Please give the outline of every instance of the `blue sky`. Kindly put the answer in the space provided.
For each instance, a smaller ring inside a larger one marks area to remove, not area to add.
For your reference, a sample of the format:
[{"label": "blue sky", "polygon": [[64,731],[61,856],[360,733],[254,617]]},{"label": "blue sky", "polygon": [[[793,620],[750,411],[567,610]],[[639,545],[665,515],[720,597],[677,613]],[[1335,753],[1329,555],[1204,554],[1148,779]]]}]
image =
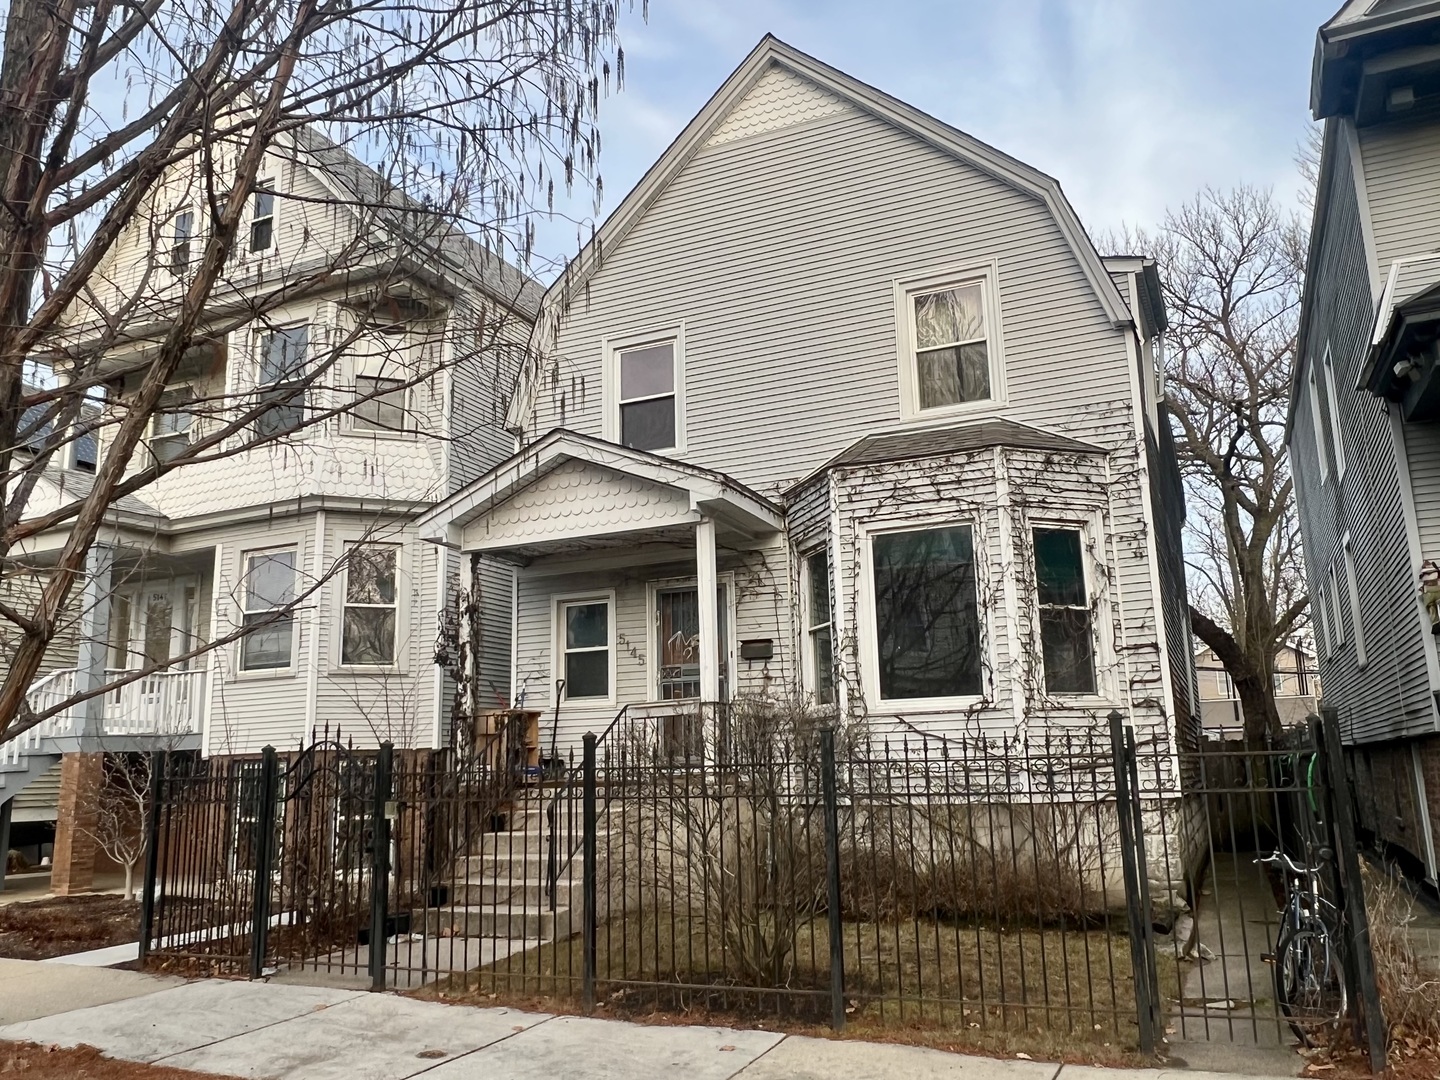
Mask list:
[{"label": "blue sky", "polygon": [[888,0],[880,4],[854,0],[652,0],[648,22],[641,22],[638,5],[621,32],[626,56],[626,89],[602,104],[604,212],[610,211],[766,31],[1055,176],[1093,234],[1128,224],[1150,225],[1205,184],[1226,187],[1242,182],[1271,186],[1284,201],[1295,202],[1298,184],[1293,158],[1306,124],[1310,63],[1316,27],[1333,13],[1339,0]]}]

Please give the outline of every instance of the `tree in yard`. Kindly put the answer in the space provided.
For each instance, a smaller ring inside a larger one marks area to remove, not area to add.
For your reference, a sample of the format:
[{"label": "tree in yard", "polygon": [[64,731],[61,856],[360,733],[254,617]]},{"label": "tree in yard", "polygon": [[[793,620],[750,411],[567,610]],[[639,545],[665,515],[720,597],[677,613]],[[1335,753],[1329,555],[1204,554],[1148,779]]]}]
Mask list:
[{"label": "tree in yard", "polygon": [[1292,481],[1284,438],[1291,373],[1296,347],[1307,233],[1298,218],[1282,209],[1270,192],[1242,186],[1226,193],[1208,189],[1167,216],[1159,231],[1118,238],[1157,259],[1170,321],[1165,370],[1167,404],[1173,420],[1188,502],[1186,540],[1193,631],[1212,649],[1232,679],[1242,708],[1246,740],[1256,744],[1280,729],[1272,681],[1276,654],[1302,629],[1308,607]]},{"label": "tree in yard", "polygon": [[[26,693],[70,619],[92,552],[114,511],[173,471],[292,440],[304,429],[349,413],[375,428],[403,422],[395,394],[428,386],[443,365],[478,364],[501,390],[518,368],[527,335],[511,323],[532,283],[509,263],[536,265],[536,224],[576,182],[599,190],[598,106],[623,69],[615,3],[562,0],[422,0],[402,6],[379,0],[10,0],[0,69],[0,553],[0,742],[110,687],[89,687],[36,713]],[[204,390],[178,397],[173,385],[224,361],[223,343],[237,331],[266,335],[258,386],[213,378]],[[359,346],[384,352],[387,332],[401,325],[423,327],[423,348],[375,361],[389,376],[357,383],[352,397],[335,393],[336,362]],[[284,307],[342,290],[349,321],[322,341],[295,341]],[[492,302],[446,320],[446,281],[475,282]],[[99,440],[92,480],[46,486],[59,465]],[[38,568],[26,557],[42,538],[58,538],[55,555]],[[197,653],[264,626],[262,620],[194,649]],[[124,676],[130,682],[181,658],[171,657]],[[303,168],[319,186],[289,186]],[[289,253],[276,239],[283,228],[294,241]]]},{"label": "tree in yard", "polygon": [[133,899],[135,872],[145,854],[148,834],[152,757],[142,753],[107,754],[103,755],[103,766],[93,785],[79,793],[76,820],[78,829],[89,837],[100,851],[125,871],[124,898]]}]

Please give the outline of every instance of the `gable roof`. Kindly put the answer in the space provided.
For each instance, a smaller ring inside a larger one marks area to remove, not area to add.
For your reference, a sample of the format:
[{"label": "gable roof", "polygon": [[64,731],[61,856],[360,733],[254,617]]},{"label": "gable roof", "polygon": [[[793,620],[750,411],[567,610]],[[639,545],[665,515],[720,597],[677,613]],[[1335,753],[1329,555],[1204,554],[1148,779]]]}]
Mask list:
[{"label": "gable roof", "polygon": [[490,512],[568,460],[585,462],[689,492],[692,506],[722,510],[726,517],[752,530],[773,531],[782,527],[783,511],[770,500],[722,473],[558,427],[524,448],[419,517],[416,524],[420,539],[436,543],[454,544],[454,531]]},{"label": "gable roof", "polygon": [[[615,249],[772,66],[780,66],[846,102],[1038,200],[1048,208],[1108,318],[1116,327],[1131,324],[1132,316],[1077,215],[1053,178],[940,120],[767,34],[713,95],[614,210],[563,273],[547,289],[541,315],[562,307],[573,297],[584,295],[585,283],[603,265],[605,252]],[[530,409],[539,380],[532,366],[528,371],[506,417],[507,426],[515,428]]]}]

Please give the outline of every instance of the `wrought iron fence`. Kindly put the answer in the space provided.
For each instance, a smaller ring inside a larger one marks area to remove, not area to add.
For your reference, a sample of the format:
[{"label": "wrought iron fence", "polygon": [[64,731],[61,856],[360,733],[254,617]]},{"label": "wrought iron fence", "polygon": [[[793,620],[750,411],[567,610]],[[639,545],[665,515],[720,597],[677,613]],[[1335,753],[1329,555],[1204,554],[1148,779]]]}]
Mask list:
[{"label": "wrought iron fence", "polygon": [[[1275,848],[1306,858],[1341,849],[1331,789],[1315,782],[1316,745],[1181,749],[1162,736],[1137,736],[1113,715],[1110,730],[1041,730],[1024,735],[939,738],[897,721],[889,737],[793,709],[734,702],[722,709],[675,703],[623,712],[576,757],[537,770],[510,750],[516,735],[506,727],[442,752],[359,752],[325,740],[297,754],[157,770],[143,942],[150,961],[257,975],[269,969],[312,970],[377,988],[444,984],[513,999],[554,998],[631,1013],[651,1010],[966,1032],[1022,1030],[1153,1051],[1168,1027],[1184,1039],[1285,1033],[1261,957],[1274,944],[1274,884],[1252,859]],[[1344,908],[1340,862],[1325,885]]]}]

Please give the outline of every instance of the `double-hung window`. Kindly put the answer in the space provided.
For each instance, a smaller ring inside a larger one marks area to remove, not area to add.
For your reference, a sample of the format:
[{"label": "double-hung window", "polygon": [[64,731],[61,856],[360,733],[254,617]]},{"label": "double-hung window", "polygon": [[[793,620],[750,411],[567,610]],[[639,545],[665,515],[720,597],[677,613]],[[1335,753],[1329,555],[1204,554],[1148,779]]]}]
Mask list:
[{"label": "double-hung window", "polygon": [[1350,537],[1347,532],[1342,539],[1342,550],[1347,593],[1350,607],[1357,661],[1357,666],[1363,669],[1368,663],[1364,634],[1358,582],[1353,556]]},{"label": "double-hung window", "polygon": [[194,399],[193,393],[187,386],[164,391],[160,399],[159,406],[152,420],[151,450],[156,460],[163,463],[174,459],[189,446],[191,429],[193,424],[192,406]]},{"label": "double-hung window", "polygon": [[409,359],[409,339],[404,335],[373,332],[358,336],[350,347],[355,366],[355,403],[351,411],[351,424],[353,429],[401,432],[414,427],[409,422],[407,407],[411,366]]},{"label": "double-hung window", "polygon": [[987,299],[987,278],[906,291],[904,316],[908,325],[908,356],[903,359],[908,366],[909,410],[917,414],[995,398],[995,348]]},{"label": "double-hung window", "polygon": [[624,445],[643,450],[677,449],[680,445],[678,427],[676,342],[671,340],[618,350],[618,441]]},{"label": "double-hung window", "polygon": [[1096,674],[1093,621],[1084,568],[1082,534],[1078,528],[1042,527],[1033,530],[1036,589],[1045,688],[1047,693],[1059,695],[1091,695],[1096,693]]},{"label": "double-hung window", "polygon": [[294,642],[297,554],[295,548],[248,553],[245,557],[242,590],[242,623],[246,635],[242,638],[240,665],[241,670],[270,670],[292,667]]},{"label": "double-hung window", "polygon": [[[256,253],[268,251],[272,247],[274,236],[274,222],[275,200],[273,193],[268,190],[256,190],[251,197],[251,218],[249,240],[249,252]],[[268,179],[257,180],[257,188],[267,189],[272,187],[273,181]]]},{"label": "double-hung window", "polygon": [[255,424],[256,434],[262,437],[279,435],[299,429],[304,422],[308,373],[309,325],[303,324],[272,330],[261,337],[259,381],[260,399],[267,407],[258,415]]},{"label": "double-hung window", "polygon": [[1331,351],[1328,344],[1324,355],[1324,372],[1332,448],[1337,482],[1343,479],[1346,471],[1346,460],[1340,420],[1339,401]]},{"label": "double-hung window", "polygon": [[565,700],[608,699],[611,695],[611,660],[610,605],[606,599],[561,602],[558,606]]},{"label": "double-hung window", "polygon": [[173,274],[179,276],[185,273],[191,261],[191,249],[194,221],[194,212],[187,209],[176,212],[173,223],[173,238],[170,253],[170,267]]},{"label": "double-hung window", "polygon": [[873,534],[871,541],[876,659],[879,695],[882,700],[946,698],[978,695],[981,691],[981,638],[972,532],[968,525]]},{"label": "double-hung window", "polygon": [[833,655],[833,631],[828,550],[822,548],[804,558],[804,592],[809,684],[817,704],[833,704],[835,700],[834,660]]},{"label": "double-hung window", "polygon": [[342,624],[341,664],[363,666],[391,665],[395,662],[398,619],[397,576],[399,546],[391,544],[356,543],[350,546],[347,553]]}]

